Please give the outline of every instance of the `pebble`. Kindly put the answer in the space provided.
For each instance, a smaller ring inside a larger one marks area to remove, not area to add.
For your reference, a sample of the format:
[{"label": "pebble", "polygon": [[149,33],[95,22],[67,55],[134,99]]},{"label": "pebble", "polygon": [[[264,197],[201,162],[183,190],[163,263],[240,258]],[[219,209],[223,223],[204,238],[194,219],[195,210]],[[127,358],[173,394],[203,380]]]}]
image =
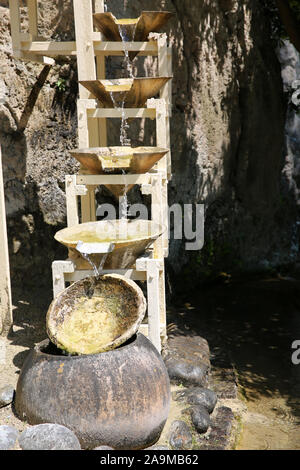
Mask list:
[{"label": "pebble", "polygon": [[81,448],[79,441],[75,434],[70,430],[64,426],[56,424],[47,424],[49,423],[32,426],[23,431],[19,439],[19,444],[23,450],[80,450]]},{"label": "pebble", "polygon": [[182,450],[187,449],[185,450],[191,449],[192,445],[192,434],[189,427],[185,422],[180,420],[177,420],[172,423],[170,430],[169,442],[171,446],[174,450]]},{"label": "pebble", "polygon": [[8,405],[11,403],[12,403],[14,396],[14,387],[11,385],[6,385],[0,389],[0,408]]},{"label": "pebble", "polygon": [[217,394],[213,391],[205,388],[196,387],[188,389],[182,392],[176,392],[176,400],[186,400],[187,403],[193,405],[201,405],[205,407],[210,415],[213,411],[217,402]]},{"label": "pebble", "polygon": [[194,426],[198,433],[206,433],[211,424],[211,422],[209,414],[205,407],[201,405],[195,405],[189,409],[192,421]]},{"label": "pebble", "polygon": [[173,359],[169,359],[165,361],[168,372],[170,378],[173,382],[177,383],[181,383],[185,385],[198,385],[202,386],[206,384],[209,367],[205,364],[200,363],[197,365],[193,365],[186,362],[179,362]]},{"label": "pebble", "polygon": [[1,425],[0,428],[0,450],[8,450],[13,448],[18,438],[19,434],[18,430],[11,426],[5,425]]}]

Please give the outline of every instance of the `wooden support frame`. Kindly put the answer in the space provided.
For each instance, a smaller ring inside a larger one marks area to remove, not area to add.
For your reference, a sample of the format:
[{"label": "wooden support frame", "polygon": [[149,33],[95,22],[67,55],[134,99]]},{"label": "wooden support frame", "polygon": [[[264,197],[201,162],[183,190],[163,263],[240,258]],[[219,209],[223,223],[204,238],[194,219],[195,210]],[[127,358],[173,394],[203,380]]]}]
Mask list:
[{"label": "wooden support frame", "polygon": [[[164,33],[151,35],[150,40],[145,43],[131,43],[105,42],[94,33],[90,21],[90,11],[91,7],[84,11],[83,5],[79,6],[79,0],[74,0],[74,10],[78,9],[75,15],[77,59],[79,76],[86,80],[93,80],[97,78],[105,79],[105,56],[123,55],[125,46],[128,51],[139,51],[139,55],[156,55],[158,59],[159,75],[164,76],[172,76],[171,48],[167,45],[167,37]],[[172,92],[171,84],[166,84],[160,92],[160,99],[148,99],[146,108],[134,109],[106,109],[98,106],[98,102],[91,96],[87,90],[81,93],[78,102],[78,133],[79,147],[83,148],[107,145],[107,137],[106,120],[116,118],[148,118],[156,120],[156,144],[161,147],[170,148],[170,140],[169,119],[171,114]],[[165,274],[163,264],[157,269],[156,261],[161,260],[168,255],[168,226],[165,232],[154,244],[153,251],[153,259],[147,261],[147,265],[141,266],[141,261],[137,261],[137,266],[146,273],[148,305],[148,325],[142,325],[143,330],[153,342],[159,351],[161,350],[161,340],[166,338]],[[151,172],[145,175],[122,175],[122,180],[129,184],[140,184],[143,193],[151,194],[153,220],[160,224],[164,225],[168,219],[167,184],[171,174],[171,152],[159,161]],[[119,175],[88,175],[80,174],[73,182],[73,188],[69,193],[74,200],[68,204],[73,212],[68,215],[68,224],[78,223],[79,219],[76,195],[80,194],[84,186],[88,196],[81,196],[81,222],[96,220],[94,190],[98,184],[120,184]],[[73,274],[66,274],[69,280],[76,279],[80,270],[75,270]],[[81,48],[85,43],[86,54],[83,61],[81,57],[83,53]],[[92,63],[90,47],[93,43],[93,61]],[[135,278],[137,270],[133,270],[129,274]],[[85,29],[84,41],[80,36]]]},{"label": "wooden support frame", "polygon": [[[14,55],[21,59],[53,64],[56,56],[77,56],[78,76],[80,80],[105,79],[105,56],[124,56],[124,49],[130,52],[138,52],[138,56],[157,56],[159,76],[172,76],[172,50],[168,44],[166,34],[151,33],[146,42],[104,42],[102,34],[93,30],[92,12],[104,12],[104,0],[73,0],[76,40],[60,42],[52,41],[44,41],[38,36],[37,11],[37,0],[27,0],[29,29],[27,33],[20,32],[20,21],[19,0],[9,0]],[[141,326],[160,351],[161,345],[161,338],[166,336],[165,284],[163,259],[168,255],[168,228],[164,235],[155,242],[151,258],[137,260],[136,269],[116,271],[135,279],[147,281],[149,324]],[[119,177],[115,175],[86,175],[82,168],[79,175],[66,175],[67,226],[85,222],[96,220],[95,198],[95,188],[102,182],[109,184],[120,184]],[[78,105],[78,147],[107,147],[107,119],[120,118],[123,111],[116,109],[107,109],[99,108],[98,103],[84,87],[80,85]],[[168,219],[167,183],[171,176],[171,154],[170,152],[155,165],[151,172],[144,175],[122,175],[122,183],[125,177],[128,184],[140,184],[143,194],[151,194],[153,221],[164,224]],[[146,108],[136,109],[125,109],[125,117],[130,118],[148,118],[156,120],[156,136],[157,146],[170,148],[170,136],[169,121],[172,110],[172,85],[170,80],[160,91],[160,99],[148,100]],[[83,276],[88,275],[89,271],[76,269],[72,260],[53,262],[53,284],[54,294],[62,290],[67,282],[72,282]],[[81,197],[81,213],[79,213],[77,200]]]},{"label": "wooden support frame", "polygon": [[9,256],[7,235],[6,216],[5,206],[4,189],[2,169],[2,165],[1,146],[0,149],[0,334],[7,335],[13,322],[10,276]]},{"label": "wooden support frame", "polygon": [[29,27],[29,32],[25,34],[20,32],[20,26],[21,22],[20,15],[20,5],[19,0],[9,0],[10,15],[11,31],[13,51],[16,58],[41,63],[47,65],[52,65],[56,62],[51,57],[47,57],[47,54],[41,53],[35,53],[34,51],[23,49],[23,41],[26,40],[26,42],[32,44],[32,41],[37,38],[38,31],[37,30],[37,0],[27,0],[29,21],[28,19]]},{"label": "wooden support frame", "polygon": [[[143,323],[140,327],[139,331],[148,336],[159,352],[161,352],[162,342],[166,337],[166,316],[161,314],[161,304],[165,299],[160,297],[162,294],[160,288],[159,281],[164,269],[164,261],[147,257],[142,257],[137,259],[135,268],[131,269],[107,270],[103,270],[102,274],[109,274],[113,273],[122,275],[133,280],[147,281],[148,323]],[[84,278],[93,274],[92,270],[76,270],[76,266],[72,260],[67,260],[63,261],[56,261],[52,262],[53,293],[54,298],[64,290],[67,282],[74,282]]]}]

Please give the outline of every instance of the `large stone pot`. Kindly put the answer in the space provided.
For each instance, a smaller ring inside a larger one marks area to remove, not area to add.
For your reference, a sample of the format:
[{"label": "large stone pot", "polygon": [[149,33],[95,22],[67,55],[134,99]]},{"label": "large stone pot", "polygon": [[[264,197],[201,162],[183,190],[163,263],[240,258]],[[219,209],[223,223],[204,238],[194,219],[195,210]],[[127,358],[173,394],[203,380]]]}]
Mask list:
[{"label": "large stone pot", "polygon": [[29,353],[24,364],[17,384],[15,404],[16,411],[21,419],[26,419],[30,424],[53,423],[64,425],[73,431],[79,439],[83,449],[92,449],[102,444],[118,449],[140,449],[150,446],[158,440],[168,416],[170,403],[170,387],[167,371],[160,355],[150,341],[139,332],[129,342],[115,350],[92,355],[68,356],[59,355],[59,351],[48,339],[40,343]]}]

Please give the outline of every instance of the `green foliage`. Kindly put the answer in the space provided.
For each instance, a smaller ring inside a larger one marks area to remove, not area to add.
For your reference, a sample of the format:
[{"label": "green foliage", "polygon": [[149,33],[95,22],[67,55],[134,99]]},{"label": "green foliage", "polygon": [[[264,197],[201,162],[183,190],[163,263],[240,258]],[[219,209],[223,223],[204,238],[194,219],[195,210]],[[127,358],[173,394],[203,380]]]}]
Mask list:
[{"label": "green foliage", "polygon": [[59,77],[55,85],[56,85],[56,87],[60,92],[64,92],[66,89],[66,79]]}]

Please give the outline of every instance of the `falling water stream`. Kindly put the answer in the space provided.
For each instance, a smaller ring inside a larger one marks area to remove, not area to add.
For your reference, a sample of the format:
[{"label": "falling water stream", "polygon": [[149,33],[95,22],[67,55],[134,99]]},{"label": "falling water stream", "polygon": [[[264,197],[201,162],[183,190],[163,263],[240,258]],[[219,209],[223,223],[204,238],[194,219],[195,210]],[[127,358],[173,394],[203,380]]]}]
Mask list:
[{"label": "falling water stream", "polygon": [[125,177],[125,172],[122,168],[122,172],[124,183],[124,194],[119,199],[119,215],[121,219],[125,219],[127,218],[128,208],[128,196],[127,198],[128,185],[127,181]]},{"label": "falling water stream", "polygon": [[[118,27],[123,46],[124,52],[124,60],[125,68],[129,76],[129,78],[134,78],[133,73],[132,67],[132,63],[129,57],[129,53],[126,47],[126,42],[127,44],[130,40],[126,34],[126,26],[125,26],[118,24]],[[132,37],[134,37],[135,31],[135,27],[133,33]]]},{"label": "falling water stream", "polygon": [[86,259],[93,269],[94,274],[94,278],[96,279],[101,275],[101,271],[102,271],[106,260],[108,255],[108,253],[103,254],[103,258],[102,258],[98,267],[96,265],[91,258],[89,254],[80,252],[82,253],[80,254],[82,255],[84,259]]}]

